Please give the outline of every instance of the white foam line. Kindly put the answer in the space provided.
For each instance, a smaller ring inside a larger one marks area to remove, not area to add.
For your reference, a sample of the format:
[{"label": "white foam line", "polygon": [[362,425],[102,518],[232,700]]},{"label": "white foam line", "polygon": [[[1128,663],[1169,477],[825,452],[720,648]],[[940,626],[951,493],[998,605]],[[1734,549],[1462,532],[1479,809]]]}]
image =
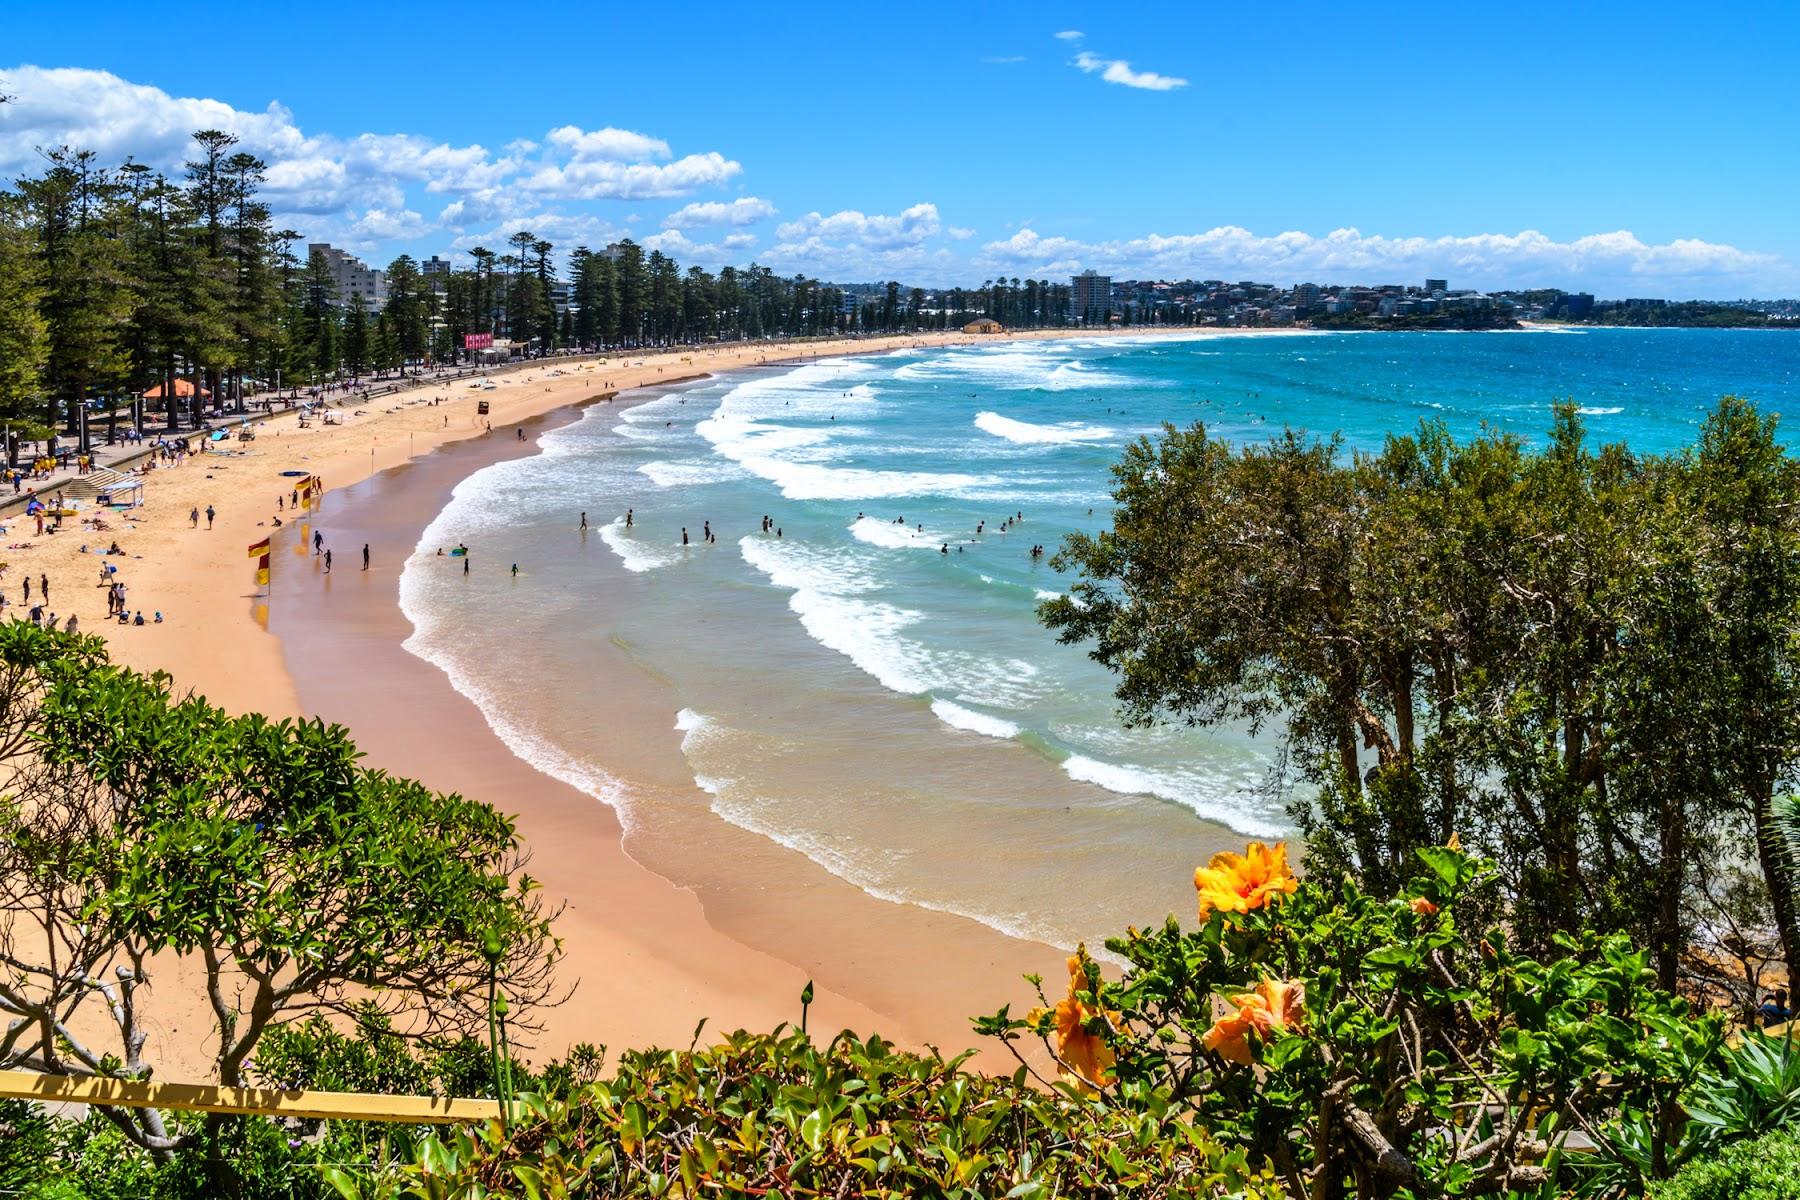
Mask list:
[{"label": "white foam line", "polygon": [[1077,753],[1062,762],[1063,770],[1074,780],[1090,783],[1121,795],[1149,795],[1180,804],[1204,818],[1248,836],[1273,837],[1284,832],[1281,827],[1245,814],[1241,811],[1199,794],[1192,781],[1175,774],[1104,762]]},{"label": "white foam line", "polygon": [[958,729],[1001,740],[1009,740],[1016,737],[1021,731],[1021,727],[1013,722],[967,708],[945,699],[935,699],[931,705],[932,712],[944,723]]}]

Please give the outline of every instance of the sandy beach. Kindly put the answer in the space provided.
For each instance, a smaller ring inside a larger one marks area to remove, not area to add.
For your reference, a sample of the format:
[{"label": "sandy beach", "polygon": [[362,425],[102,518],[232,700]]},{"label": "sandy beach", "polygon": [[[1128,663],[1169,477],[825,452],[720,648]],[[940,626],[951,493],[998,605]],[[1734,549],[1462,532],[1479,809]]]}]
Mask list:
[{"label": "sandy beach", "polygon": [[[293,414],[258,423],[256,439],[149,472],[138,517],[95,532],[71,518],[56,536],[33,537],[27,518],[8,520],[1,589],[16,603],[23,576],[50,578],[50,609],[105,637],[117,662],[159,671],[228,710],[315,716],[347,724],[372,764],[486,801],[518,817],[534,875],[564,912],[556,927],[567,950],[563,978],[578,987],[571,1002],[544,1013],[538,1054],[558,1054],[578,1040],[620,1045],[685,1044],[703,1017],[711,1029],[764,1028],[797,1018],[801,986],[817,980],[814,1029],[848,1027],[953,1052],[975,1043],[967,1018],[1031,998],[1022,973],[1058,974],[1061,950],[1008,937],[970,920],[874,899],[789,850],[726,824],[666,829],[635,843],[604,804],[516,759],[439,672],[400,647],[411,628],[395,601],[400,566],[457,481],[502,457],[534,453],[536,432],[614,394],[759,364],[979,340],[958,334],[781,346],[769,344],[535,364],[493,373],[493,388],[441,385],[342,410],[343,424],[300,429]],[[695,787],[676,750],[667,708],[639,688],[621,688],[616,704],[593,720],[642,727],[642,758],[609,766],[643,789]],[[294,535],[296,525],[273,526],[292,469],[318,473],[329,490],[314,523],[335,553],[331,576]],[[187,1062],[206,1025],[202,1017],[175,1011],[162,995],[148,1056],[154,1061]],[[133,611],[163,613],[162,625],[121,626],[105,621],[105,590],[96,584],[102,562],[117,563]],[[259,594],[245,547],[275,534],[273,596]],[[212,506],[217,519],[190,524],[190,510]],[[126,556],[98,559],[93,553],[117,540]],[[372,545],[372,570],[360,571],[363,543]]]}]

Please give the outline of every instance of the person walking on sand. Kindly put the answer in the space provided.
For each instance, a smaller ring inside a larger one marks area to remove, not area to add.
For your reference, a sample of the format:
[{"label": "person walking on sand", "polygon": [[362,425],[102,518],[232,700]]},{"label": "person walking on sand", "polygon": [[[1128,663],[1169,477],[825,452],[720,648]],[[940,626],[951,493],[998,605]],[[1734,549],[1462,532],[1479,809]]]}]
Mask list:
[{"label": "person walking on sand", "polygon": [[370,566],[370,546],[366,542],[362,549],[362,570],[367,571]]},{"label": "person walking on sand", "polygon": [[28,575],[23,578],[23,604],[29,605],[31,600],[31,580]]},{"label": "person walking on sand", "polygon": [[324,551],[323,559],[324,563],[324,574],[331,574],[332,560],[332,552],[328,549]]},{"label": "person walking on sand", "polygon": [[47,574],[40,574],[40,588],[41,596],[44,602],[47,604],[50,598],[49,594],[50,588]]},{"label": "person walking on sand", "polygon": [[470,556],[465,546],[462,553],[463,562],[463,573],[466,577],[470,571]]},{"label": "person walking on sand", "polygon": [[313,537],[313,546],[315,557],[321,553],[323,544],[322,533],[315,530]]},{"label": "person walking on sand", "polygon": [[588,523],[586,511],[583,511],[580,516],[580,530],[584,532],[588,529]]},{"label": "person walking on sand", "polygon": [[215,517],[215,509],[210,503],[205,510],[209,531],[212,529]]},{"label": "person walking on sand", "polygon": [[516,580],[519,570],[518,565],[515,561],[511,566],[511,576]]},{"label": "person walking on sand", "polygon": [[192,528],[197,528],[200,512],[197,506],[190,510],[190,523]]}]

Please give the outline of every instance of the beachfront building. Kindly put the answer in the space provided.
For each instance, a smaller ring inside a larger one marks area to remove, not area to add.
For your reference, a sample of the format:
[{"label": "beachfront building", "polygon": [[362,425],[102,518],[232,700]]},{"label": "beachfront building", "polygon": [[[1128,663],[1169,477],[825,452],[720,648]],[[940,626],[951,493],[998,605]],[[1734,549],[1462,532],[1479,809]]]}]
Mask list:
[{"label": "beachfront building", "polygon": [[1070,303],[1071,315],[1082,324],[1104,324],[1109,320],[1113,310],[1112,280],[1110,276],[1101,275],[1090,269],[1072,277]]},{"label": "beachfront building", "polygon": [[966,334],[998,334],[1004,332],[1004,326],[999,322],[989,317],[980,317],[964,325],[961,330]]},{"label": "beachfront building", "polygon": [[323,260],[332,278],[335,302],[342,307],[349,307],[354,298],[360,297],[367,311],[374,314],[384,308],[387,300],[387,289],[385,272],[370,267],[354,255],[325,243],[317,243],[309,245],[309,258]]}]

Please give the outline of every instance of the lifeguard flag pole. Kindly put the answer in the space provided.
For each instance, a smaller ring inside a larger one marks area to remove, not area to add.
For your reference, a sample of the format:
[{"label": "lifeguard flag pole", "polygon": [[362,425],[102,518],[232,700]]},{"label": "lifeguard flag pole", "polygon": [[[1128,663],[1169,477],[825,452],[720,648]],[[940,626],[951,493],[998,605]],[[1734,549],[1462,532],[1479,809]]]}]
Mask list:
[{"label": "lifeguard flag pole", "polygon": [[257,561],[256,582],[259,586],[267,587],[270,582],[270,539],[266,537],[248,547],[248,557]]}]

